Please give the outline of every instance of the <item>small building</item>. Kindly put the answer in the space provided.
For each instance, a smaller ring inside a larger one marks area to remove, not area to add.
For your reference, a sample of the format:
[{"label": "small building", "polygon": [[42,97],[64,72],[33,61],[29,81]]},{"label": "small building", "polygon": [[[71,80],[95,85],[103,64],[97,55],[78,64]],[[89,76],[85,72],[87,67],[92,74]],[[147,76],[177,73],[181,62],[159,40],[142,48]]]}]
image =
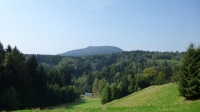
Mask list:
[{"label": "small building", "polygon": [[92,93],[88,93],[86,92],[84,96],[86,97],[90,97],[91,98],[92,97]]}]

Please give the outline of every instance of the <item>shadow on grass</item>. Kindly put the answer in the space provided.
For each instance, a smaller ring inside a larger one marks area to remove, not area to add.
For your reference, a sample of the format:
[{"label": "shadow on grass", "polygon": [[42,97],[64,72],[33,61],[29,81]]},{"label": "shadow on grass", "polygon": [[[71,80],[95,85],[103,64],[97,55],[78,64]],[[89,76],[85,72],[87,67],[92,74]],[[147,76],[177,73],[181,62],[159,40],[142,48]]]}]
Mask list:
[{"label": "shadow on grass", "polygon": [[85,104],[90,103],[89,101],[84,99],[81,99],[79,100],[65,105],[66,110],[67,109],[72,109],[76,108],[80,106],[81,108],[80,104],[81,105]]},{"label": "shadow on grass", "polygon": [[65,103],[67,104],[62,104],[54,106],[48,107],[40,110],[48,110],[61,109],[70,109],[81,108],[81,106],[79,106],[84,104],[91,103],[87,100],[83,99],[79,99],[79,100],[73,102]]}]

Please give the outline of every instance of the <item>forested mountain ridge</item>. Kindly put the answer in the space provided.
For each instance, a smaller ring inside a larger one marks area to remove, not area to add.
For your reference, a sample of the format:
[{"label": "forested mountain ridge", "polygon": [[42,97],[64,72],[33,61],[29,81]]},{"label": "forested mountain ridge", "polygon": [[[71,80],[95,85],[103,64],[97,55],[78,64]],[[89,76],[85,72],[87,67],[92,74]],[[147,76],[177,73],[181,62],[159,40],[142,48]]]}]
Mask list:
[{"label": "forested mountain ridge", "polygon": [[111,46],[91,46],[81,49],[72,50],[64,53],[58,54],[60,56],[83,56],[92,55],[105,54],[109,54],[114,53],[123,52],[123,50],[117,47]]},{"label": "forested mountain ridge", "polygon": [[[43,63],[51,65],[57,65],[62,59],[63,57],[64,59],[64,56],[52,55],[46,55],[36,54],[38,55],[34,55],[38,63]],[[33,55],[34,54],[25,54],[23,55],[27,58]]]}]

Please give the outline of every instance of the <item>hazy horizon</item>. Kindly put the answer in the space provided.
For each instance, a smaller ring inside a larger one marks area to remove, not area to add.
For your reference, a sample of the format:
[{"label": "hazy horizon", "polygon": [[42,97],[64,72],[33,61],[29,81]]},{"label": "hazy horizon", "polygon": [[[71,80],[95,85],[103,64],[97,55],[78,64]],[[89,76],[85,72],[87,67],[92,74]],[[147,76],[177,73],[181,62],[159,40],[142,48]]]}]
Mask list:
[{"label": "hazy horizon", "polygon": [[200,0],[168,0],[164,1],[158,0],[153,0],[149,1],[145,0],[136,1],[128,0],[76,0],[70,1],[38,0],[30,0],[26,1],[22,0],[15,1],[11,0],[2,0],[0,3],[0,40],[4,47],[5,48],[9,43],[12,47],[16,46],[23,54],[49,54],[54,55],[72,50],[84,48],[91,46],[115,46],[127,51],[139,50],[148,51],[159,51],[163,52],[168,51],[178,52],[186,51],[186,49],[191,42],[197,45],[200,45]]}]

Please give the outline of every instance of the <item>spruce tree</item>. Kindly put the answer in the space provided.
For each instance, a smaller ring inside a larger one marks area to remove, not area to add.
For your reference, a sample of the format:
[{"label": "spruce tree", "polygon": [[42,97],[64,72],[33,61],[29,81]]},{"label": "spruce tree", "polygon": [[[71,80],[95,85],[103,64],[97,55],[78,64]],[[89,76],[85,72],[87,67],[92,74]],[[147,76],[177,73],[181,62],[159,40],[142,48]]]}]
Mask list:
[{"label": "spruce tree", "polygon": [[38,74],[36,70],[38,65],[37,61],[34,55],[31,55],[27,60],[26,62],[27,74],[30,78],[31,80],[30,79],[31,83],[31,88],[32,90],[30,99],[32,102],[32,106],[35,107],[39,107],[38,105],[39,103],[38,98],[37,98],[39,94],[38,91],[38,87],[40,86],[38,82]]},{"label": "spruce tree", "polygon": [[193,43],[191,43],[188,48],[187,51],[182,60],[182,63],[180,67],[179,75],[177,80],[178,82],[180,95],[186,98],[187,99],[195,99],[200,98],[200,50],[199,46],[197,49]]},{"label": "spruce tree", "polygon": [[37,68],[38,80],[37,78],[38,86],[39,87],[35,88],[36,92],[36,96],[37,94],[36,98],[38,102],[37,101],[38,105],[36,106],[40,107],[44,107],[46,105],[45,102],[46,98],[45,100],[46,96],[47,84],[47,75],[44,70],[43,66],[40,64]]},{"label": "spruce tree", "polygon": [[0,41],[0,64],[2,64],[2,62],[4,59],[5,55],[5,51],[3,47],[3,45]]},{"label": "spruce tree", "polygon": [[12,50],[12,48],[9,44],[6,49],[6,52],[11,52]]},{"label": "spruce tree", "polygon": [[12,87],[16,90],[17,98],[20,103],[19,108],[27,108],[31,107],[32,103],[30,100],[30,95],[32,92],[30,88],[30,81],[26,74],[27,68],[26,70],[25,63],[25,59],[23,55],[17,48],[18,47],[14,47],[12,51],[8,52],[6,52],[4,61],[3,62],[3,71],[4,69],[2,76],[1,75],[2,81],[2,86],[3,91],[5,91],[9,88]]}]

